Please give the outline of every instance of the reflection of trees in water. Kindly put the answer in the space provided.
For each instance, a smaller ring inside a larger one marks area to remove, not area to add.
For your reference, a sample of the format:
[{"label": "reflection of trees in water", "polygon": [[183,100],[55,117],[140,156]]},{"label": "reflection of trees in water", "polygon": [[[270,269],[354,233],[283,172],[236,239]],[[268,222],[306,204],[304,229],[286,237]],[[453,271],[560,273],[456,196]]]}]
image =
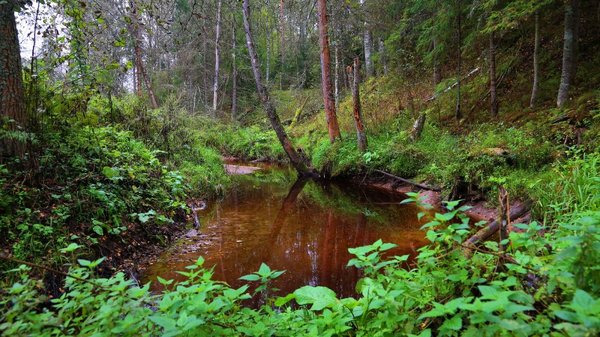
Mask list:
[{"label": "reflection of trees in water", "polygon": [[[403,220],[415,222],[417,209],[400,205],[388,195],[361,189],[349,192],[338,186],[320,185],[312,181],[300,180],[293,183],[288,190],[283,190],[282,185],[246,183],[237,186],[222,203],[214,204],[209,211],[199,237],[195,238],[199,251],[174,256],[163,262],[161,269],[167,272],[182,270],[200,255],[206,257],[206,267],[215,266],[215,279],[225,281],[235,288],[245,283],[237,279],[241,276],[257,271],[262,261],[276,270],[288,270],[272,285],[287,293],[303,285],[322,285],[332,288],[341,296],[353,295],[355,284],[360,275],[358,269],[345,267],[351,256],[346,249],[370,244],[378,239],[402,244],[401,254],[412,251],[412,243],[419,247],[423,236],[417,237],[411,223],[407,232]],[[380,224],[363,210],[367,209],[385,215],[384,219],[390,219],[389,223]],[[402,242],[405,234],[411,242]],[[378,202],[386,202],[390,204],[381,206]],[[164,277],[165,273],[155,273]],[[174,262],[175,258],[182,262]]]}]

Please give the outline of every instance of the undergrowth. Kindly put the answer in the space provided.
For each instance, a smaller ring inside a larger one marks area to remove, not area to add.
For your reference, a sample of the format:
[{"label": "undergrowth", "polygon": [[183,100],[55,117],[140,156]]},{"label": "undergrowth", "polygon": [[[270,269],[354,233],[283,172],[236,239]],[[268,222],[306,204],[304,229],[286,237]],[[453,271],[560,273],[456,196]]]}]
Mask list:
[{"label": "undergrowth", "polygon": [[[357,285],[358,298],[339,298],[330,288],[305,286],[285,296],[271,299],[259,309],[246,308],[242,302],[251,296],[248,284],[236,289],[212,279],[213,270],[204,268],[202,258],[182,272],[188,279],[180,283],[159,279],[168,289],[160,294],[151,294],[149,284],[138,286],[121,274],[108,278],[95,277],[94,270],[102,261],[78,260],[69,271],[64,294],[58,298],[48,299],[38,292],[39,281],[29,276],[29,267],[22,266],[11,271],[20,280],[5,288],[0,307],[0,329],[5,336],[32,335],[47,336],[80,335],[84,336],[133,335],[196,336],[398,336],[594,336],[600,333],[600,303],[599,270],[600,215],[598,195],[564,193],[548,195],[548,202],[557,205],[551,222],[516,226],[523,229],[522,233],[512,232],[506,242],[508,249],[502,252],[498,242],[491,241],[467,255],[462,243],[470,232],[469,220],[464,214],[467,208],[455,202],[446,203],[447,213],[439,213],[423,227],[431,244],[419,249],[414,263],[408,263],[408,256],[381,257],[383,253],[395,245],[377,241],[371,245],[349,249],[355,257],[349,261],[348,268],[362,268],[364,276]],[[598,154],[567,161],[569,177],[555,182],[554,188],[569,191],[578,186],[592,192],[598,192]],[[263,265],[256,273],[242,277],[247,281],[260,283],[257,291],[267,292],[271,280],[282,274]],[[70,245],[62,250],[74,263],[77,246]],[[420,203],[415,193],[406,201]]]}]

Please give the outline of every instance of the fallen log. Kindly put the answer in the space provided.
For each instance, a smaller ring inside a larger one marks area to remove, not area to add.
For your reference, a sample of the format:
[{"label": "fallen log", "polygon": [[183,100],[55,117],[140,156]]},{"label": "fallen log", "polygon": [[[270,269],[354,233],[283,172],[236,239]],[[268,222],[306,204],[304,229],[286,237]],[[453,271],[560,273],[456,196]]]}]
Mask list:
[{"label": "fallen log", "polygon": [[405,183],[426,190],[437,191],[438,193],[442,189],[438,187],[434,187],[423,184],[417,183],[410,180],[393,175],[384,171],[378,170],[376,168],[375,172],[382,174],[389,177]]},{"label": "fallen log", "polygon": [[[500,228],[501,222],[496,220],[490,223],[486,226],[481,229],[463,243],[465,255],[470,255],[472,250],[475,248],[478,243],[487,239],[497,232]],[[531,206],[531,202],[527,201],[512,208],[509,215],[509,219],[516,219],[522,216],[528,212]]]}]

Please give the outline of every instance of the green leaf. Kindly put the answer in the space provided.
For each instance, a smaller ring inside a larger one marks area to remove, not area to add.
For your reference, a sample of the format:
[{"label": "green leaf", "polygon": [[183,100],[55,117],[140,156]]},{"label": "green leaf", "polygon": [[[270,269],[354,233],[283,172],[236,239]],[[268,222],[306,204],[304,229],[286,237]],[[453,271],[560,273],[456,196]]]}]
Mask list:
[{"label": "green leaf", "polygon": [[450,319],[445,320],[441,327],[441,329],[448,329],[456,331],[460,330],[462,327],[462,318],[458,315],[456,315]]},{"label": "green leaf", "polygon": [[309,286],[305,286],[298,289],[293,293],[296,297],[296,302],[301,305],[313,304],[310,310],[317,311],[321,310],[327,307],[331,307],[335,304],[337,300],[336,295],[334,291],[326,287],[319,286],[315,287]]},{"label": "green leaf", "polygon": [[259,276],[255,274],[250,274],[242,276],[239,278],[240,280],[251,281],[252,282],[260,280],[260,276]]},{"label": "green leaf", "polygon": [[86,267],[90,265],[92,263],[88,260],[83,259],[79,259],[77,260],[80,265]]},{"label": "green leaf", "polygon": [[259,266],[258,274],[262,276],[264,276],[268,275],[271,271],[271,270],[265,263],[261,263],[260,268]]},{"label": "green leaf", "polygon": [[116,168],[109,167],[105,166],[102,170],[103,175],[111,180],[114,179],[120,178],[120,171]]},{"label": "green leaf", "polygon": [[150,320],[156,324],[164,328],[166,332],[167,331],[170,330],[174,330],[176,327],[176,321],[173,319],[168,317],[162,316],[154,315],[149,317]]},{"label": "green leaf", "polygon": [[92,227],[92,229],[94,232],[100,236],[103,236],[104,235],[104,231],[102,227],[98,225],[96,225]]},{"label": "green leaf", "polygon": [[81,246],[76,243],[72,243],[67,246],[67,247],[60,250],[63,254],[64,253],[72,252],[81,247]]},{"label": "green leaf", "polygon": [[286,304],[293,299],[296,299],[296,295],[294,293],[290,293],[284,297],[278,297],[275,302],[275,305],[280,307]]}]

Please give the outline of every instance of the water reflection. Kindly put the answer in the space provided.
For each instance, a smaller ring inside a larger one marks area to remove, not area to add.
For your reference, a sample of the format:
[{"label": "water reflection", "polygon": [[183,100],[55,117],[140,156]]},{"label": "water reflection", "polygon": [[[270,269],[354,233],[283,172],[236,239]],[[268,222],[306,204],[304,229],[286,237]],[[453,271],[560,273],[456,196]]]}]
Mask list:
[{"label": "water reflection", "polygon": [[[203,213],[203,226],[196,237],[184,239],[163,255],[158,262],[147,267],[145,280],[153,280],[157,277],[181,279],[175,272],[194,262],[200,254],[206,259],[206,267],[215,266],[215,279],[224,281],[235,287],[242,285],[238,277],[257,271],[262,261],[274,269],[287,271],[273,284],[284,294],[304,285],[320,285],[329,287],[342,296],[354,295],[354,286],[360,275],[356,269],[345,267],[351,256],[346,249],[369,244],[379,239],[400,245],[392,254],[411,254],[427,242],[417,220],[417,213],[421,210],[414,205],[399,205],[404,196],[353,185],[320,185],[313,181],[299,180],[291,185],[282,183],[280,178],[275,183],[263,178],[261,182],[247,177],[241,178],[235,189],[223,200]],[[273,169],[272,174],[280,173]],[[160,286],[154,281],[154,287]]]}]

